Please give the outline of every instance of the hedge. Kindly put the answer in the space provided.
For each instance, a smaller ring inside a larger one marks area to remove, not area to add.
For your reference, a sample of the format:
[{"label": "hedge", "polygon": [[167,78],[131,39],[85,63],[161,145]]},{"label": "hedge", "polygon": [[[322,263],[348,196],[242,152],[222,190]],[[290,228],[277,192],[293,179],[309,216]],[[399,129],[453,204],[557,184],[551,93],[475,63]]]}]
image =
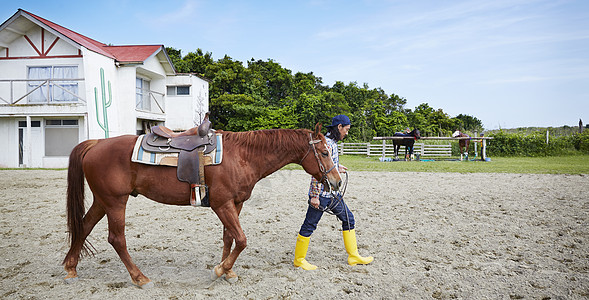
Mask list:
[{"label": "hedge", "polygon": [[520,133],[508,133],[501,131],[487,135],[494,138],[487,142],[487,155],[492,156],[532,156],[530,157],[561,155],[582,154],[589,154],[589,129],[582,132],[584,133],[555,137],[549,135],[549,142],[546,143],[546,131],[539,131],[528,134]]}]

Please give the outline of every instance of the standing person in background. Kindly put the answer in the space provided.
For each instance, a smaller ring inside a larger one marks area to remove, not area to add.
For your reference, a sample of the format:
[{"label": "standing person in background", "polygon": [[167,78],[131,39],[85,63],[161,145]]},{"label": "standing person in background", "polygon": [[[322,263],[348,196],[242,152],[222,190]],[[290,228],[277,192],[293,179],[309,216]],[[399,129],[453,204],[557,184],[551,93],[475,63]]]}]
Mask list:
[{"label": "standing person in background", "polygon": [[[308,195],[309,197],[309,204],[305,219],[300,229],[296,243],[294,265],[296,267],[300,267],[305,270],[313,270],[318,267],[311,264],[305,259],[309,244],[311,235],[317,227],[317,225],[324,212],[321,208],[329,207],[332,213],[342,222],[343,238],[345,247],[348,254],[348,264],[352,265],[361,264],[368,264],[373,261],[373,257],[363,257],[358,254],[355,231],[354,227],[355,225],[354,217],[342,198],[336,199],[329,190],[326,190],[323,184],[312,177]],[[351,126],[350,118],[345,115],[337,115],[332,120],[331,125],[327,126],[328,132],[325,134],[327,147],[330,152],[334,164],[340,173],[345,173],[347,168],[339,164],[339,158],[337,142],[342,140],[346,137]]]}]

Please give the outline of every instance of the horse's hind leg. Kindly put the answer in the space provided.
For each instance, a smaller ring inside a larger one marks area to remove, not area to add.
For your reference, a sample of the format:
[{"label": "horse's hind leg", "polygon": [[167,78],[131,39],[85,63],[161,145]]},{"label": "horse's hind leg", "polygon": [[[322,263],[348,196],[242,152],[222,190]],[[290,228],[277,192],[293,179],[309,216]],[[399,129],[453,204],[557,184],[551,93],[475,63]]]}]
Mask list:
[{"label": "horse's hind leg", "polygon": [[[213,269],[212,278],[213,280],[223,275],[228,282],[235,283],[238,278],[237,274],[232,269],[232,268],[238,256],[245,248],[247,244],[247,240],[239,222],[239,216],[243,203],[241,203],[233,207],[230,205],[215,211],[222,222],[224,226],[223,231],[223,241],[224,245],[221,263]],[[235,247],[232,251],[231,249],[234,240],[235,242]]]},{"label": "horse's hind leg", "polygon": [[149,278],[145,276],[133,262],[128,252],[126,243],[125,232],[125,213],[128,196],[123,199],[111,199],[110,202],[111,206],[106,209],[106,212],[108,220],[108,226],[109,232],[108,241],[113,247],[130,274],[133,283],[139,287],[144,288],[148,288],[153,286],[153,284]]},{"label": "horse's hind leg", "polygon": [[65,278],[66,283],[72,283],[78,280],[76,269],[80,256],[82,250],[84,246],[85,241],[87,237],[93,229],[96,224],[104,217],[105,213],[104,209],[95,202],[94,202],[88,211],[85,215],[83,221],[83,226],[84,230],[83,235],[80,239],[73,242],[64,260],[64,268],[68,274]]}]

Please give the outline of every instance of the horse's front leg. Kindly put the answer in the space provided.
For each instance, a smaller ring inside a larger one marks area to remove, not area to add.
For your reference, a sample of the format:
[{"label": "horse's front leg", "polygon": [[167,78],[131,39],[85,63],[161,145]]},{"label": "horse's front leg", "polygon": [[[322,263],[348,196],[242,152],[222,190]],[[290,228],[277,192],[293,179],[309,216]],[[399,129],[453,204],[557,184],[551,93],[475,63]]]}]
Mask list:
[{"label": "horse's front leg", "polygon": [[[225,260],[229,255],[230,254],[234,239],[225,226],[223,228],[223,245],[224,243],[223,249],[221,262]],[[239,217],[242,208],[243,206],[243,202],[239,203],[241,204],[236,205],[237,216],[238,215]]]},{"label": "horse's front leg", "polygon": [[[226,280],[231,283],[235,283],[238,278],[237,274],[231,269],[239,255],[247,245],[247,241],[239,222],[239,214],[242,207],[242,202],[236,206],[229,204],[215,211],[224,226],[223,233],[223,250],[221,263],[214,268],[212,274],[212,279],[214,280],[224,275]],[[232,251],[231,249],[234,240],[235,242],[235,247]]]},{"label": "horse's front leg", "polygon": [[230,254],[233,243],[233,238],[229,233],[226,227],[223,227],[223,246],[222,257],[221,262],[225,260],[229,255]]}]

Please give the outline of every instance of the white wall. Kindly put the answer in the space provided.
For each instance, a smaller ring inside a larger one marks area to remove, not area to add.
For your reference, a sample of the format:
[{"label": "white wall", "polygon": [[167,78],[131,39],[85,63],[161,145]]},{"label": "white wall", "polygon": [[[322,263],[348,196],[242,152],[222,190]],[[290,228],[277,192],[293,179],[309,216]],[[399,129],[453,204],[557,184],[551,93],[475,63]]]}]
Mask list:
[{"label": "white wall", "polygon": [[6,142],[2,151],[0,154],[0,167],[9,167],[14,168],[18,167],[18,138],[17,123],[14,118],[0,118],[0,141]]},{"label": "white wall", "polygon": [[[113,137],[121,134],[121,127],[118,121],[120,110],[119,106],[120,104],[119,96],[117,92],[119,88],[119,82],[117,79],[117,70],[113,59],[104,56],[88,50],[82,46],[82,51],[84,58],[85,70],[84,74],[87,88],[86,92],[88,120],[88,139],[106,138],[105,132],[99,125],[98,120],[100,120],[101,124],[105,125],[105,119],[108,120],[108,136]],[[102,94],[100,71],[101,67],[104,71],[104,78],[106,102],[109,102],[108,89],[109,80],[111,84],[112,97],[111,106],[106,108],[107,113],[105,118],[103,113]],[[95,87],[97,90],[97,98],[95,92]]]},{"label": "white wall", "polygon": [[166,104],[166,108],[167,116],[165,126],[177,131],[184,130],[194,127],[200,124],[209,108],[208,93],[208,82],[192,74],[180,74],[175,76],[168,76],[167,81],[167,86],[190,86],[190,95],[178,95],[180,96],[167,95]]}]

